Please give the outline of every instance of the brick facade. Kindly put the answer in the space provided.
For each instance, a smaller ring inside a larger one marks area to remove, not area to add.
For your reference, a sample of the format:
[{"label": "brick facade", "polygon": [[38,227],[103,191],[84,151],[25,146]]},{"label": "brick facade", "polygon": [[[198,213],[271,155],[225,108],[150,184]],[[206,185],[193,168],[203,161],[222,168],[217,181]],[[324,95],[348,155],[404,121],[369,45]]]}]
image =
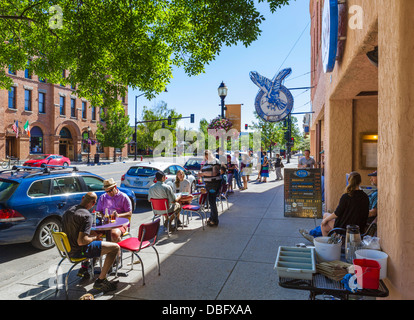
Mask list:
[{"label": "brick facade", "polygon": [[[40,81],[37,75],[32,75],[30,80],[24,70],[21,70],[9,75],[14,83],[13,89],[14,99],[10,97],[10,92],[6,90],[0,90],[0,149],[0,159],[10,156],[26,159],[37,153],[47,153],[60,154],[68,157],[73,161],[87,160],[89,147],[89,154],[92,162],[95,154],[99,153],[101,159],[113,159],[113,148],[100,148],[99,143],[94,144],[96,137],[97,124],[100,119],[99,114],[100,108],[96,107],[94,111],[89,101],[77,97],[70,85],[64,86]],[[18,120],[18,138],[11,127]],[[23,127],[29,121],[31,136],[26,133]],[[123,148],[122,153],[118,152],[117,156],[127,157],[127,148]],[[88,126],[89,128],[89,138],[93,141],[91,145],[85,143],[83,139],[88,137]],[[123,104],[127,113],[128,102],[126,97]]]}]

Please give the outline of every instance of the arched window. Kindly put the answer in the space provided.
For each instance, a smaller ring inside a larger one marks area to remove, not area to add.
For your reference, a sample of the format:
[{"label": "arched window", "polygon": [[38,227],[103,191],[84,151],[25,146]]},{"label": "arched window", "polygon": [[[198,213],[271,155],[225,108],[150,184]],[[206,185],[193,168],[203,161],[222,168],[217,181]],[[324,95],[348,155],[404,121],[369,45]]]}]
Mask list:
[{"label": "arched window", "polygon": [[30,130],[30,153],[35,154],[39,154],[44,153],[43,148],[44,146],[43,133],[42,131],[37,125]]},{"label": "arched window", "polygon": [[63,128],[62,128],[59,134],[60,136],[60,138],[67,139],[72,139],[72,137],[70,131],[65,127]]}]

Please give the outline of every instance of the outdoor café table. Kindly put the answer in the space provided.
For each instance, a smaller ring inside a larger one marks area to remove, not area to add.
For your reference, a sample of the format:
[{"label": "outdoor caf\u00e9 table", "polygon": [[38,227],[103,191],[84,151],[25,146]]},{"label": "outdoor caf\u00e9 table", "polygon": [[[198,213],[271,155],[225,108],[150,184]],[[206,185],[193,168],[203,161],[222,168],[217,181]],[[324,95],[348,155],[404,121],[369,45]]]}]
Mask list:
[{"label": "outdoor caf\u00e9 table", "polygon": [[[106,239],[107,241],[111,241],[111,232],[112,230],[123,226],[127,226],[130,222],[129,219],[125,218],[118,217],[115,221],[108,224],[97,226],[92,227],[91,230],[96,231],[105,231],[106,235]],[[122,275],[123,274],[118,273],[118,275]],[[110,274],[111,272],[112,271],[108,272]],[[121,264],[122,266],[122,262],[121,260]]]},{"label": "outdoor caf\u00e9 table", "polygon": [[379,289],[377,290],[369,289],[365,289],[359,290],[354,293],[346,289],[343,284],[339,281],[334,281],[319,273],[314,273],[312,279],[313,280],[307,280],[279,277],[279,285],[284,288],[290,289],[303,290],[310,291],[309,300],[316,300],[316,296],[321,294],[330,295],[341,299],[342,300],[348,300],[350,295],[355,296],[383,297],[387,297],[389,293],[388,289],[382,280],[380,280]]},{"label": "outdoor caf\u00e9 table", "polygon": [[125,218],[118,217],[115,221],[108,224],[97,226],[92,227],[91,230],[96,231],[105,231],[106,233],[106,239],[107,241],[111,241],[111,230],[124,226],[126,226],[130,223],[129,219]]}]

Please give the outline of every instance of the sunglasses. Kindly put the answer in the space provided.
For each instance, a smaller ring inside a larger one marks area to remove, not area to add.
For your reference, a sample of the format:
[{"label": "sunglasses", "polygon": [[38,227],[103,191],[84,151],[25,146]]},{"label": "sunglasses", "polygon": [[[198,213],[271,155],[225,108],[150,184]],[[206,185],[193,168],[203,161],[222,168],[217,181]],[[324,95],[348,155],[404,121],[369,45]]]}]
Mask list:
[{"label": "sunglasses", "polygon": [[111,193],[115,188],[115,187],[112,188],[104,191],[107,193]]}]

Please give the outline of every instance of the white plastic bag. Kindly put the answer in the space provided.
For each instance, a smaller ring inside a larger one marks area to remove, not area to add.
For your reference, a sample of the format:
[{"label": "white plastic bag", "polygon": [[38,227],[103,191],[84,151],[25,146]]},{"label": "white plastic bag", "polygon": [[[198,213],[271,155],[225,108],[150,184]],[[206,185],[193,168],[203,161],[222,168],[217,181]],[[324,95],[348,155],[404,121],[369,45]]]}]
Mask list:
[{"label": "white plastic bag", "polygon": [[363,249],[368,249],[379,250],[381,249],[380,244],[380,238],[377,237],[365,236],[362,241]]}]

